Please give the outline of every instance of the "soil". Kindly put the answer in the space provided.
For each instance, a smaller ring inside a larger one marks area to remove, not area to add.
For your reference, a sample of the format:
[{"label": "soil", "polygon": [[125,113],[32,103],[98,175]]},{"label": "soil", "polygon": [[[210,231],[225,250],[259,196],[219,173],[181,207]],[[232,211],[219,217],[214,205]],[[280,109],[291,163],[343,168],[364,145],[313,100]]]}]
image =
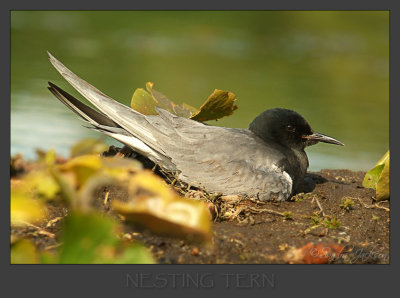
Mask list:
[{"label": "soil", "polygon": [[[290,201],[261,203],[234,197],[221,197],[214,200],[210,210],[213,216],[213,238],[210,243],[204,244],[156,235],[147,230],[142,230],[129,223],[124,223],[125,234],[130,234],[129,238],[144,244],[152,253],[159,264],[227,264],[314,263],[389,264],[389,246],[390,222],[389,201],[374,202],[375,190],[362,187],[362,182],[365,172],[356,172],[348,170],[324,170],[308,173],[307,179],[308,183],[304,193],[297,194]],[[43,250],[57,249],[60,245],[57,239],[62,227],[62,222],[68,211],[67,207],[54,202],[49,202],[48,221],[39,226],[31,226],[11,229],[11,237],[26,238],[31,239],[38,249]],[[190,191],[185,195],[196,198],[196,191]],[[120,189],[110,188],[110,198]],[[23,172],[23,163],[13,175]],[[104,200],[104,190],[99,192],[99,200]]]}]

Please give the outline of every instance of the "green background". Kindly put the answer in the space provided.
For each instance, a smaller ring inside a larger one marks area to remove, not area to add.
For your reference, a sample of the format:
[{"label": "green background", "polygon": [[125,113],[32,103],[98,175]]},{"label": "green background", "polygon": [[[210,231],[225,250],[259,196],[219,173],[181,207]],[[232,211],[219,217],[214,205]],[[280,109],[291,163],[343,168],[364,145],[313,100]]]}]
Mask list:
[{"label": "green background", "polygon": [[345,148],[321,143],[308,149],[311,171],[326,168],[345,168],[364,171],[372,166],[389,148],[389,11],[178,11],[73,11],[69,12],[47,11],[11,11],[11,154],[22,152],[26,158],[35,158],[34,148],[55,148],[59,154],[68,155],[70,146],[83,137],[100,135],[83,127],[81,122],[46,90],[47,81],[52,81],[73,94],[78,94],[60,77],[47,60],[47,50],[73,71],[108,95],[128,105],[135,89],[150,81],[156,83],[154,88],[178,103],[185,102],[197,108],[216,88],[236,93],[239,109],[231,116],[208,124],[233,127],[247,127],[253,118],[267,108],[282,107],[295,110],[305,117],[315,130],[336,138],[345,143]]}]

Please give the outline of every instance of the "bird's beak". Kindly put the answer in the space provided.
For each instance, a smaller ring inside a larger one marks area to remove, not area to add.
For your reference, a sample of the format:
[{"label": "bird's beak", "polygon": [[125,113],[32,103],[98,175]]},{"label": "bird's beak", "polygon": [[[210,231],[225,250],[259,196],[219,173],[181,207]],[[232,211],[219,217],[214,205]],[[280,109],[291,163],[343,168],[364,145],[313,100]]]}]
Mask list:
[{"label": "bird's beak", "polygon": [[302,137],[302,138],[306,140],[309,145],[314,144],[318,142],[322,142],[334,144],[343,146],[345,145],[341,142],[333,138],[323,134],[316,132],[314,132],[310,135],[306,135]]}]

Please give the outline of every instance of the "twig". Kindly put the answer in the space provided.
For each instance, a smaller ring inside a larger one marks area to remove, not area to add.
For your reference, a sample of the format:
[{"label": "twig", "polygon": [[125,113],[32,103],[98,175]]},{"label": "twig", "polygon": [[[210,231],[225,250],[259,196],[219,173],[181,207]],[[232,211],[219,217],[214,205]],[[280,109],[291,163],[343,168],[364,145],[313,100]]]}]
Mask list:
[{"label": "twig", "polygon": [[227,219],[230,221],[231,221],[237,217],[240,213],[242,211],[246,208],[242,206],[241,206],[239,207],[235,210],[235,212]]},{"label": "twig", "polygon": [[63,242],[59,243],[56,243],[58,244],[48,246],[43,249],[45,250],[50,250],[56,248],[57,248],[63,244]]},{"label": "twig", "polygon": [[108,190],[105,195],[105,197],[103,203],[105,205],[107,205],[108,200],[110,192]]},{"label": "twig", "polygon": [[312,230],[322,226],[322,224],[317,224],[319,225],[314,225],[304,230],[302,233],[304,236],[311,232]]},{"label": "twig", "polygon": [[373,205],[369,205],[363,202],[360,198],[356,198],[360,203],[362,206],[368,209],[371,209],[376,208],[386,210],[384,211],[389,212],[390,210],[391,209],[378,205],[378,203],[376,203]]},{"label": "twig", "polygon": [[390,212],[390,209],[386,207],[382,206],[379,205],[379,203],[375,203],[374,206],[377,208],[385,210],[386,212]]},{"label": "twig", "polygon": [[278,215],[283,217],[287,217],[284,215],[285,214],[274,210],[268,209],[263,209],[265,208],[259,209],[254,207],[248,206],[247,208],[255,212],[260,213],[264,212],[273,214]]},{"label": "twig", "polygon": [[313,202],[315,198],[315,200],[320,210],[320,214],[322,211],[322,214],[325,218],[325,214],[323,209],[317,197],[314,197],[312,201]]},{"label": "twig", "polygon": [[20,221],[22,222],[26,225],[34,228],[39,231],[37,232],[40,234],[45,235],[51,238],[55,238],[55,234],[49,232],[41,228],[30,223],[25,221]]},{"label": "twig", "polygon": [[50,227],[55,223],[63,219],[65,217],[57,217],[55,218],[54,218],[47,223],[46,228],[49,228]]}]

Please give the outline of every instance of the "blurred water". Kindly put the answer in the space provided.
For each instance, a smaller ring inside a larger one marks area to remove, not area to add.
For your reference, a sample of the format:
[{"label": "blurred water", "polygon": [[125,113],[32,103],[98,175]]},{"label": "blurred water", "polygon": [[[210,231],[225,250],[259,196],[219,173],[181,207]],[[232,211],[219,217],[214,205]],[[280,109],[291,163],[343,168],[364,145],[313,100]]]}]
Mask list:
[{"label": "blurred water", "polygon": [[50,51],[73,71],[110,96],[128,105],[134,89],[144,86],[147,81],[155,81],[155,88],[178,103],[185,102],[197,107],[217,88],[230,91],[237,95],[239,108],[234,115],[208,124],[235,127],[247,127],[253,118],[265,109],[278,106],[296,110],[306,118],[315,130],[332,136],[346,143],[345,148],[321,143],[308,149],[311,171],[326,168],[347,168],[355,170],[367,170],[387,151],[389,145],[388,32],[388,12],[135,12],[64,12],[12,11],[11,16],[11,154],[22,152],[26,158],[35,158],[35,148],[54,149],[67,157],[71,145],[81,138],[99,135],[83,127],[81,122],[46,90],[47,81],[51,81],[70,92],[76,94],[51,66],[47,59],[46,50]]}]

